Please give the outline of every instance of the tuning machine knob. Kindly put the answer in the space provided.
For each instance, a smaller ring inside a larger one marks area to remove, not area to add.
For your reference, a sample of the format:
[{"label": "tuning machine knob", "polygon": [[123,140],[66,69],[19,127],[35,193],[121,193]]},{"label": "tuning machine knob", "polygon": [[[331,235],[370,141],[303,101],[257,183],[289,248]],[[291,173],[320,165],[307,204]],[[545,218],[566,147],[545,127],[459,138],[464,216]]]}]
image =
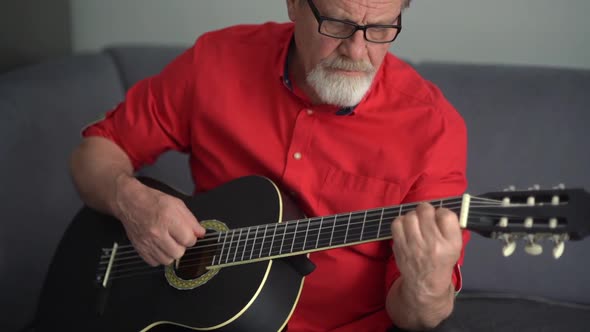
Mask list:
[{"label": "tuning machine knob", "polygon": [[555,245],[552,252],[555,259],[559,259],[563,254],[565,247],[565,245],[563,241],[557,241]]},{"label": "tuning machine knob", "polygon": [[561,189],[561,190],[565,189],[565,185],[562,183],[558,184],[558,185],[553,187],[553,189]]},{"label": "tuning machine knob", "polygon": [[509,185],[506,189],[505,187],[503,191],[516,191],[516,187],[513,185]]},{"label": "tuning machine knob", "polygon": [[554,246],[552,253],[554,258],[558,259],[563,255],[565,247],[565,240],[567,239],[567,235],[553,235],[551,239],[555,243]]},{"label": "tuning machine knob", "polygon": [[536,184],[532,185],[534,186],[528,188],[528,190],[540,190],[540,185]]},{"label": "tuning machine knob", "polygon": [[542,254],[543,250],[543,247],[535,241],[534,236],[529,234],[528,236],[527,234],[527,243],[524,249],[527,254],[535,256]]},{"label": "tuning machine knob", "polygon": [[503,247],[502,250],[504,257],[508,257],[512,255],[515,251],[516,247],[516,242],[514,241],[507,241]]},{"label": "tuning machine knob", "polygon": [[516,248],[516,243],[511,235],[505,233],[500,235],[499,235],[498,239],[502,241],[504,245],[502,249],[502,253],[504,257],[508,257],[512,255],[514,252]]}]

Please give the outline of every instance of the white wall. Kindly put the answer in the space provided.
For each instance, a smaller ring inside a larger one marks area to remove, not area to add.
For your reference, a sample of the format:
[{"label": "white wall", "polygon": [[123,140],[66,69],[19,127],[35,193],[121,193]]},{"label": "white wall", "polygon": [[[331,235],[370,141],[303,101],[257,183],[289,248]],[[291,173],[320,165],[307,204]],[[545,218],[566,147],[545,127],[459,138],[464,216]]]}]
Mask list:
[{"label": "white wall", "polygon": [[[590,68],[590,18],[590,0],[414,0],[404,17],[404,30],[392,48],[393,52],[412,61],[430,60],[541,65],[568,67]],[[285,0],[71,0],[73,47],[75,51],[95,50],[114,43],[149,43],[190,45],[202,32],[235,24],[287,20]]]}]

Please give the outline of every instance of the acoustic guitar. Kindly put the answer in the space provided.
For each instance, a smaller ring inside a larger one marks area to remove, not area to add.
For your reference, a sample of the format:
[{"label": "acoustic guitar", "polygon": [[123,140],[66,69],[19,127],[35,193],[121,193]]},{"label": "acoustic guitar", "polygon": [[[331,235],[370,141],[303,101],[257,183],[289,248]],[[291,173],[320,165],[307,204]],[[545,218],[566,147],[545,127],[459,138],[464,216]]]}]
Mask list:
[{"label": "acoustic guitar", "polygon": [[[205,237],[198,240],[196,245],[187,249],[183,257],[169,266],[152,267],[143,261],[131,245],[120,222],[85,206],[79,211],[64,234],[51,263],[40,300],[36,320],[36,331],[162,331],[166,329],[205,331],[280,331],[284,329],[295,307],[306,275],[315,269],[307,254],[313,252],[392,238],[390,223],[394,218],[415,208],[417,204],[406,204],[311,218],[305,217],[294,203],[269,179],[257,176],[249,176],[235,180],[203,194],[187,196],[154,179],[140,178],[144,184],[182,199],[207,230]],[[554,242],[553,254],[557,259],[563,254],[565,240],[582,240],[590,231],[586,223],[590,220],[590,195],[582,189],[555,188],[550,190],[499,191],[477,196],[464,195],[429,202],[437,207],[447,207],[457,213],[462,228],[502,241],[504,255],[513,254],[517,241],[524,241],[526,252],[535,255],[542,252],[541,240]]]}]

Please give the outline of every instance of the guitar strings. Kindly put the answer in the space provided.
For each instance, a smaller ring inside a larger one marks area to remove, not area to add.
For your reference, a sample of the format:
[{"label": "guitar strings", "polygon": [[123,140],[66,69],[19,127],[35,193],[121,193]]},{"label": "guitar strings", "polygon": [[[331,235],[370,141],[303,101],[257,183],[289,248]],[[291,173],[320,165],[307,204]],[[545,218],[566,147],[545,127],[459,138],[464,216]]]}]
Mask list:
[{"label": "guitar strings", "polygon": [[[147,265],[140,267],[114,270],[111,275],[110,280],[139,276],[153,273],[162,271],[165,267],[163,266],[152,267]],[[180,266],[179,271],[186,270],[190,268],[199,266],[203,267],[202,263],[211,261],[211,256],[206,257],[200,257],[199,259],[195,259],[183,262],[184,264]],[[247,264],[248,262],[258,260],[265,261],[273,259],[269,257],[265,257],[261,259],[257,258],[252,259],[244,260],[242,264]],[[283,254],[283,256],[292,256],[302,254],[300,253],[290,255],[288,253]],[[340,236],[337,240],[342,240],[345,236]],[[391,238],[391,235],[388,235],[384,240]],[[315,251],[313,247],[307,250],[310,251]],[[275,256],[279,255],[280,251],[275,254],[270,256]],[[204,267],[217,266],[215,265],[207,265]],[[333,242],[338,242],[334,238]],[[300,244],[304,242],[298,242]]]},{"label": "guitar strings", "polygon": [[[235,252],[229,249],[225,263],[221,263],[221,259],[217,264],[211,265],[214,266],[262,259],[266,259],[271,256],[284,255],[290,255],[297,252],[310,251],[315,251],[319,248],[323,248],[332,244],[326,239],[322,238],[320,242],[318,237],[314,248],[313,242],[307,249],[304,245],[311,241],[305,237],[302,241],[298,241],[301,237],[294,236],[293,240],[293,247],[297,246],[297,250],[293,250],[289,252],[283,252],[283,247],[280,241],[272,243],[268,248],[261,243],[260,252],[264,251],[265,255],[256,257],[250,254],[247,259],[244,259],[245,254],[249,249],[252,254],[257,247],[254,242],[250,245],[244,241],[243,245],[237,243]],[[181,268],[190,267],[199,265],[203,262],[213,262],[212,254],[215,254],[219,251],[216,249],[183,256],[181,263]],[[145,263],[141,257],[136,257],[140,259],[134,262],[128,262],[124,264],[118,264],[115,268],[129,267],[140,263],[145,266]],[[335,245],[340,245],[345,243],[340,243],[341,239],[346,239],[347,234],[338,236],[331,238]],[[380,235],[380,231],[370,231],[365,234],[371,235],[370,239],[381,238],[374,235]],[[348,231],[358,232],[362,227],[354,227]],[[118,270],[118,273],[135,271],[131,268],[126,270]],[[390,238],[391,234],[383,232],[385,238]],[[188,263],[194,263],[199,262],[197,265],[185,265]],[[229,259],[233,252],[234,258],[230,261]],[[312,230],[312,232],[319,231],[319,228]],[[355,226],[357,226],[361,223],[355,223]],[[194,259],[188,259],[196,256],[198,256]],[[359,242],[362,240],[359,237]],[[240,259],[237,258],[239,254]],[[268,255],[265,253],[268,251]]]},{"label": "guitar strings", "polygon": [[[300,232],[292,238],[289,238],[285,245],[284,239],[288,233],[290,235],[297,233],[289,233],[285,232],[285,237],[272,242],[268,247],[265,242],[271,235],[260,238],[260,250],[257,258],[254,254],[254,250],[258,251],[258,239],[252,239],[252,245],[248,239],[240,239],[231,243],[228,247],[227,252],[220,252],[223,254],[216,265],[220,265],[225,255],[225,264],[244,260],[244,257],[248,257],[247,260],[255,259],[259,259],[266,256],[266,250],[271,255],[278,248],[280,253],[291,244],[291,249],[289,253],[319,248],[321,227],[313,228],[310,227],[309,232],[313,236],[309,237],[305,237],[304,232]],[[345,244],[339,242],[343,237],[345,240],[349,233],[353,234],[349,237],[357,239],[359,232],[363,232],[363,222],[358,222],[349,224],[348,232],[344,236],[337,234],[343,232],[343,229],[336,230],[336,228],[345,226],[343,225],[337,225],[333,227],[332,236],[332,241],[337,244]],[[193,262],[192,257],[204,257],[205,260],[210,260],[211,256],[216,256],[220,251],[219,245],[222,243],[217,243],[212,250],[203,250],[196,252],[188,251],[182,258],[181,263]],[[118,260],[114,267],[119,268],[145,263],[138,254],[134,257],[127,257],[126,259]],[[374,231],[369,231],[363,234],[365,241],[373,239],[372,236],[381,234],[380,230]],[[383,235],[390,236],[389,230],[385,228]],[[107,269],[104,265],[99,268],[99,272]],[[250,255],[246,256],[246,250],[250,250]],[[323,246],[325,243],[325,238],[321,238]],[[230,262],[229,260],[233,252],[234,257]],[[478,217],[476,212],[471,219]],[[311,247],[305,248],[309,242]],[[278,237],[282,237],[279,231]],[[314,237],[316,238],[314,247]],[[358,241],[363,241],[360,237]],[[299,240],[303,237],[303,241]],[[261,255],[264,251],[265,255]],[[476,224],[472,221],[471,224]],[[482,216],[488,216],[487,214]]]},{"label": "guitar strings", "polygon": [[[296,233],[287,230],[296,230],[298,225],[280,223],[272,224],[274,231],[262,236],[257,236],[263,232],[259,228],[252,233],[256,235],[251,240],[249,232],[243,234],[239,234],[237,239],[226,242],[230,232],[232,233],[232,239],[237,234],[236,230],[218,233],[215,234],[216,241],[212,244],[203,245],[201,240],[198,246],[192,247],[187,249],[184,256],[185,258],[190,257],[192,251],[197,251],[197,254],[203,254],[203,249],[209,247],[214,247],[214,252],[220,250],[219,245],[228,246],[228,252],[234,245],[239,246],[243,242],[245,243],[251,241],[254,243],[259,240],[263,242],[270,238],[282,237],[282,239],[277,239],[277,244],[280,240],[282,243],[287,236],[294,235],[293,240],[299,236],[309,232],[314,233],[318,231],[317,237],[319,238],[319,232],[322,227],[334,228],[333,232],[340,231],[335,229],[343,226],[354,227],[360,225],[362,229],[367,224],[377,221],[381,222],[385,219],[393,218],[384,214],[379,219],[371,219],[367,213],[367,218],[361,217],[352,217],[348,219],[348,223],[343,220],[334,220],[332,217],[327,220],[323,219],[318,221],[309,222],[307,227]],[[119,262],[135,258],[139,258],[136,252],[134,256],[126,255],[123,257],[116,257],[115,262]],[[111,257],[105,256],[104,259],[100,264],[105,265]],[[219,240],[225,235],[223,243]],[[477,211],[472,214],[477,216]],[[494,215],[487,213],[485,216]],[[284,228],[277,232],[280,227]],[[246,236],[242,240],[242,235]],[[375,227],[370,224],[369,227]]]},{"label": "guitar strings", "polygon": [[[310,250],[320,248],[320,242],[318,237],[320,228],[309,229],[313,235],[312,237],[305,238],[300,242],[302,236],[296,236],[287,242],[287,247],[291,244],[292,248],[290,253],[297,252],[304,250]],[[253,255],[254,249],[258,248],[253,239],[251,247],[246,240],[241,240],[238,242],[234,242],[235,246],[235,251],[228,247],[226,263],[231,263],[235,263],[239,252],[240,254],[240,261],[244,259],[246,253],[242,251],[250,248],[251,254],[247,256],[248,260],[255,259],[261,259],[261,254],[257,257]],[[218,246],[215,250],[203,251],[191,254],[185,254],[181,262],[184,263],[195,261],[190,257],[204,257],[203,260],[211,260],[211,254],[217,254],[219,250]],[[282,248],[285,247],[283,242],[278,240],[272,243],[272,247],[264,245],[262,240],[260,243],[260,250],[265,252],[269,250],[269,256],[278,249],[278,253],[283,252]],[[350,237],[354,239],[362,228],[362,223],[352,223],[349,228],[349,232],[354,234]],[[137,256],[137,260],[134,262],[129,261],[122,264],[116,264],[115,268],[119,268],[126,266],[131,266],[139,263],[143,265],[146,264],[141,257]],[[344,230],[335,230],[331,233],[336,233],[336,236],[332,238],[332,242],[336,244],[345,244],[338,242],[347,236],[347,234],[341,235],[336,232],[341,232]],[[376,234],[380,234],[380,230],[367,231],[363,236],[372,238]],[[229,258],[233,251],[234,259],[230,262],[229,262]],[[326,244],[326,239],[322,238],[321,240],[322,246]],[[384,234],[386,236],[390,236],[386,227]],[[302,243],[306,245],[311,242],[308,248],[301,246]],[[313,238],[316,237],[315,246],[314,249]],[[474,219],[477,214],[473,214],[475,215],[469,219]],[[295,248],[295,244],[297,244],[297,250],[292,250]],[[105,267],[101,267],[101,271],[105,269]],[[344,225],[338,225],[335,227],[342,226]]]},{"label": "guitar strings", "polygon": [[[380,211],[395,210],[390,212],[397,212],[398,208],[400,209],[400,213],[404,213],[414,209],[419,203],[413,203],[407,204],[400,205],[394,208],[379,208],[367,210],[368,214],[373,212],[380,213]],[[130,243],[129,245],[123,245],[118,247],[117,255],[127,253],[132,253],[135,251]],[[447,207],[451,206],[460,207],[462,200],[458,201],[451,201],[457,199],[455,198],[447,200],[450,202],[439,204],[435,204],[439,207]],[[204,238],[197,240],[201,243],[208,241],[215,241],[218,234],[217,233],[207,234]],[[292,220],[281,223],[282,224],[289,224],[302,221],[308,221],[320,219],[320,217],[315,217],[313,218],[309,218],[297,220]],[[346,217],[351,213],[346,213],[344,214],[338,214],[330,216],[325,216],[322,218],[326,219],[334,217],[340,218],[341,217]],[[488,199],[473,197],[472,202],[480,201],[487,202],[491,199]],[[109,255],[112,248],[104,248],[105,254]],[[500,201],[491,200],[494,203],[501,204]],[[354,214],[365,213],[363,212],[351,212]],[[239,231],[240,229],[229,230],[232,231]],[[438,201],[430,201],[431,204]],[[268,224],[273,226],[274,223]],[[479,206],[471,206],[471,208]],[[120,250],[122,249],[129,249],[127,250]],[[251,229],[252,227],[246,227]]]},{"label": "guitar strings", "polygon": [[[472,204],[470,207],[472,208],[483,207],[492,207],[505,208],[501,201],[497,200],[490,199],[477,197],[472,197],[472,201],[478,201],[496,203],[492,205],[483,205],[477,206]],[[131,253],[135,251],[132,245],[130,244],[128,245],[123,245],[118,247],[118,254]],[[199,240],[200,244],[204,241],[210,241],[215,240],[218,234],[216,231],[215,233],[211,233],[200,239]],[[281,223],[279,223],[283,225],[301,221],[310,221],[316,219],[320,219],[320,217],[315,217],[311,218],[296,220],[292,220]],[[402,208],[402,213],[413,209],[418,204],[412,203],[413,204],[401,205],[398,207],[409,208],[409,210],[403,211]],[[517,207],[521,206],[525,207],[530,205],[524,203],[516,204],[512,203],[509,207]],[[373,211],[377,212],[380,210],[385,210],[393,208],[378,208],[380,209],[366,210],[369,211]],[[113,248],[104,248],[106,254],[108,255]],[[456,203],[446,203],[439,206],[446,207]],[[337,214],[336,217],[346,217],[347,214]],[[239,228],[237,229],[233,229],[228,231],[236,231],[240,230]],[[354,214],[362,213],[364,212],[351,212]],[[245,229],[252,228],[253,226],[242,228]],[[332,216],[324,216],[323,218],[325,219]],[[507,215],[502,216],[512,217],[513,216]],[[126,249],[129,248],[128,250],[119,250],[122,249]],[[268,225],[273,225],[273,223]]]},{"label": "guitar strings", "polygon": [[[365,220],[364,212],[362,216],[358,213],[341,214],[319,218],[312,218],[288,221],[281,223],[273,223],[265,225],[260,225],[256,227],[256,236],[266,228],[271,227],[279,228],[281,226],[287,228],[298,227],[298,224],[307,222],[310,227],[318,223],[329,222],[334,224],[338,222],[342,223],[344,218],[351,221],[357,221],[360,219],[363,223]],[[250,230],[254,228],[253,226],[241,228],[226,231],[210,233],[204,238],[198,240],[198,245],[197,245],[186,250],[199,249],[206,247],[205,243],[214,242],[213,245],[217,246],[221,234],[225,234],[226,238],[231,232],[234,236],[238,231]],[[367,210],[366,218],[368,222],[375,221],[375,220],[368,219],[382,214],[382,218],[394,218],[389,216],[394,211],[385,212],[385,209],[380,209],[378,210],[374,210],[370,213]],[[136,251],[133,249],[123,251],[119,250],[122,247],[132,247],[132,245],[120,246],[116,253],[117,257],[116,261],[124,259],[127,254],[131,254],[135,258]],[[105,260],[100,264],[106,264],[110,258],[110,250],[105,250]],[[459,206],[458,203],[448,203],[445,207],[455,207]],[[270,234],[259,238],[264,239],[272,235]],[[400,214],[404,213],[403,207],[400,212],[395,211]],[[412,209],[411,207],[405,207],[408,211]],[[290,235],[293,233],[287,233]],[[227,243],[231,244],[232,242]]]}]

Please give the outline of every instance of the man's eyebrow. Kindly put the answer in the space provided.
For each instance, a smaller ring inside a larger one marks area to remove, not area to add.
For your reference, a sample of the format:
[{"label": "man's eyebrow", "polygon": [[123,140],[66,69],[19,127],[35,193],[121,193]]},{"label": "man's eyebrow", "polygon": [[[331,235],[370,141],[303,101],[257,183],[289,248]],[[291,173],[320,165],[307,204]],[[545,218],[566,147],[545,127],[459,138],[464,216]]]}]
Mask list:
[{"label": "man's eyebrow", "polygon": [[[364,25],[370,26],[379,25],[394,25],[398,23],[399,19],[400,13],[392,19],[383,19],[375,22],[371,22]],[[348,18],[337,17],[328,15],[323,14],[320,14],[326,18],[327,18],[341,21],[353,24],[363,25],[356,22]]]}]

